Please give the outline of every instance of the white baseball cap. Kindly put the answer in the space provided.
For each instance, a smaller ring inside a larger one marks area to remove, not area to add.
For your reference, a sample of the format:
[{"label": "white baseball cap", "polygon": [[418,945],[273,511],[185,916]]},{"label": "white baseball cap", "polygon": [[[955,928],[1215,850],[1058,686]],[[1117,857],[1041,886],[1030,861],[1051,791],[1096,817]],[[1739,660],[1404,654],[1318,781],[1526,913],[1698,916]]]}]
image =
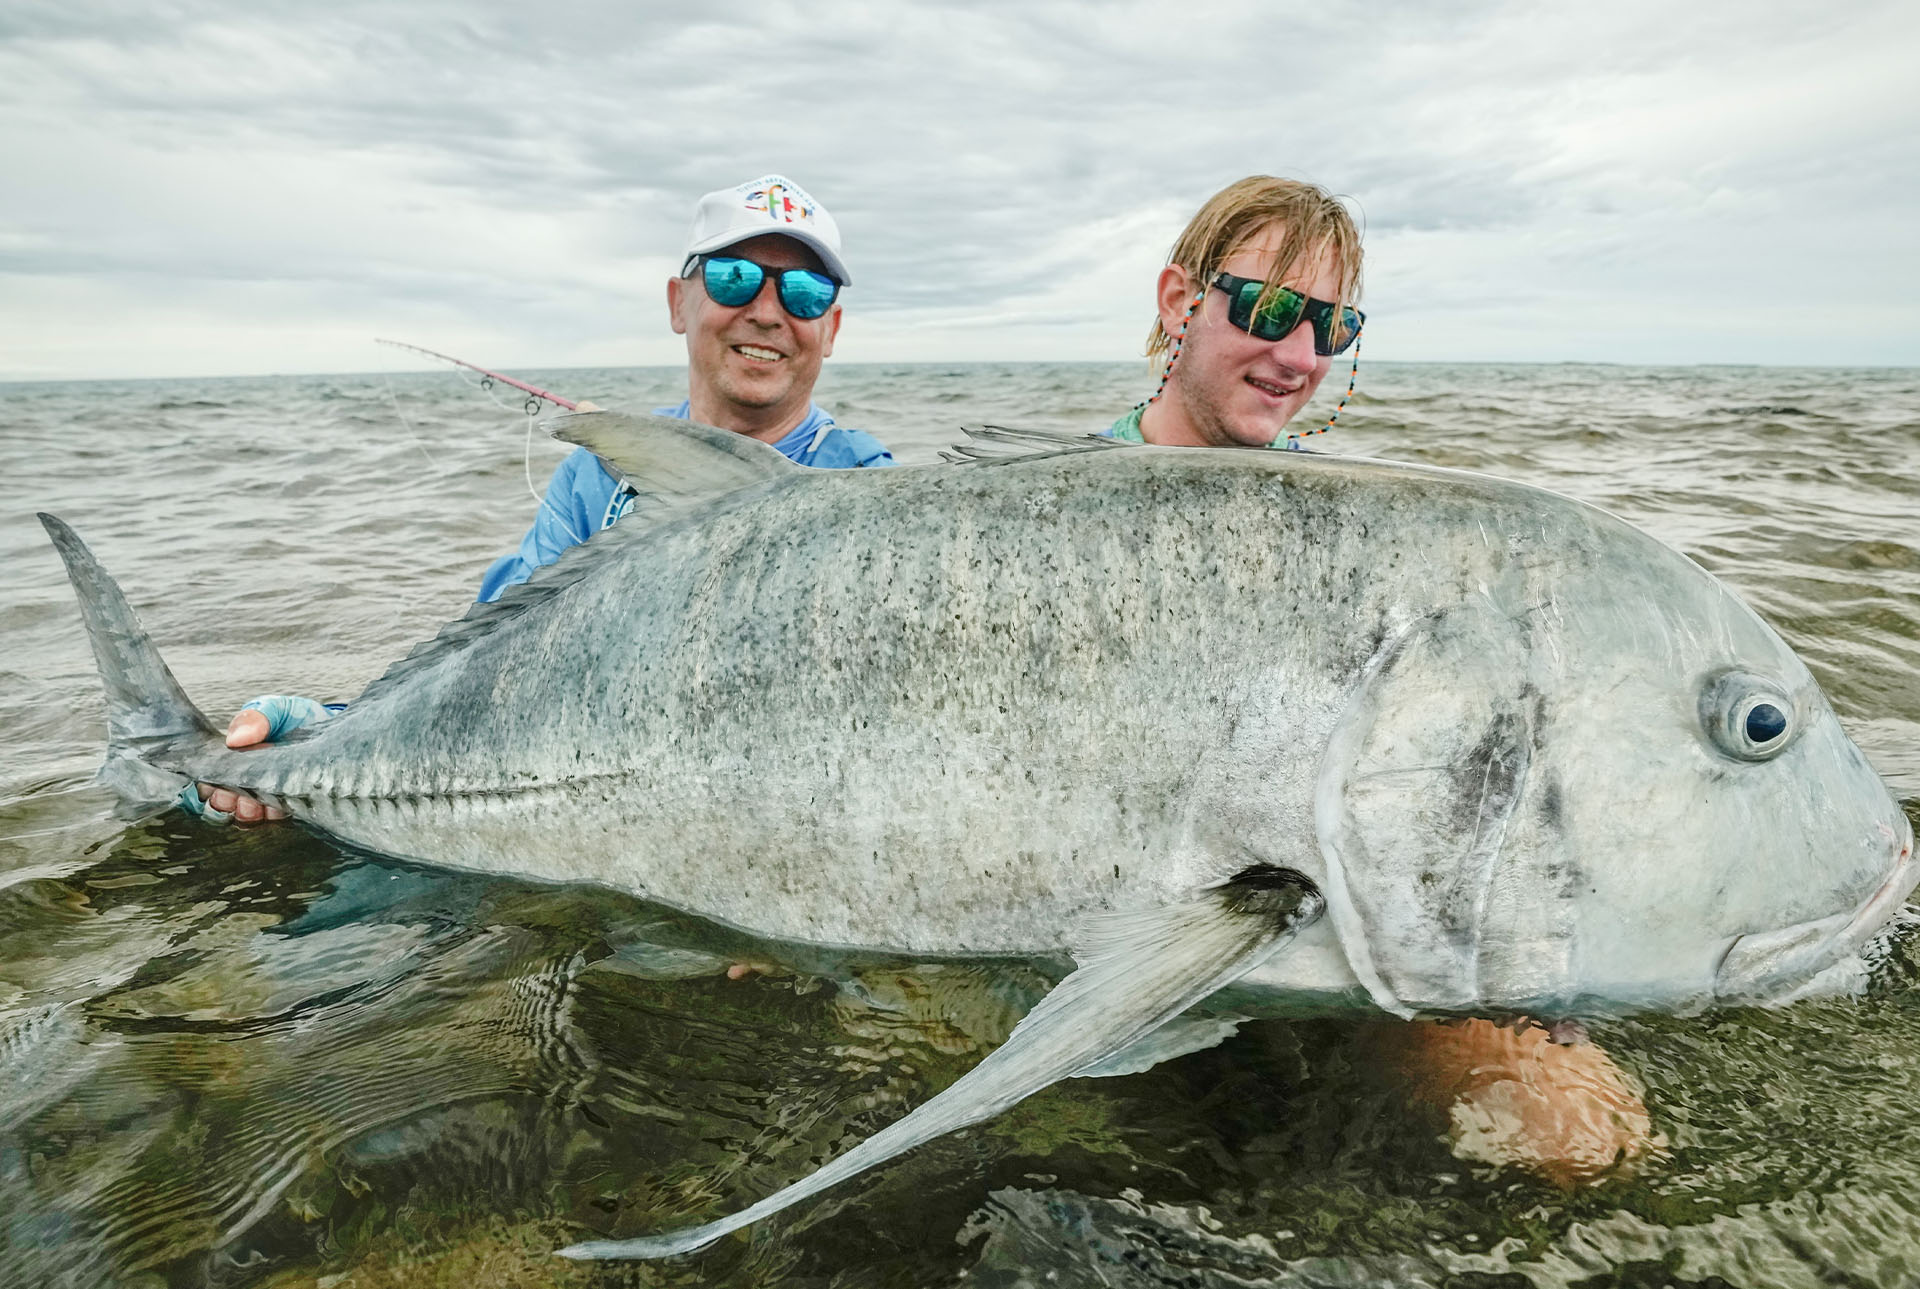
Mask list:
[{"label": "white baseball cap", "polygon": [[726,189],[710,192],[698,200],[683,261],[683,274],[693,258],[760,235],[775,234],[790,237],[805,244],[819,255],[828,274],[845,287],[852,283],[841,257],[838,227],[831,215],[801,187],[781,175],[772,174]]}]

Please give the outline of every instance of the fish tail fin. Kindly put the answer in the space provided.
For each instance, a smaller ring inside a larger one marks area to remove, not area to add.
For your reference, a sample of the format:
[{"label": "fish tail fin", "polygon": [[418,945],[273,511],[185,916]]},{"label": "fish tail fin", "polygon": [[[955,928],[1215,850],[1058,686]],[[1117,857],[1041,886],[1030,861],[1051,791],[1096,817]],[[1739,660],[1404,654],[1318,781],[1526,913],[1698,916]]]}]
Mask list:
[{"label": "fish tail fin", "polygon": [[161,789],[150,779],[115,771],[152,764],[158,755],[203,746],[210,740],[223,746],[222,736],[184,692],[135,615],[124,594],[73,530],[58,517],[41,512],[38,516],[62,558],[76,594],[105,691],[108,729],[108,758],[100,776],[115,786],[141,796],[154,795]]}]

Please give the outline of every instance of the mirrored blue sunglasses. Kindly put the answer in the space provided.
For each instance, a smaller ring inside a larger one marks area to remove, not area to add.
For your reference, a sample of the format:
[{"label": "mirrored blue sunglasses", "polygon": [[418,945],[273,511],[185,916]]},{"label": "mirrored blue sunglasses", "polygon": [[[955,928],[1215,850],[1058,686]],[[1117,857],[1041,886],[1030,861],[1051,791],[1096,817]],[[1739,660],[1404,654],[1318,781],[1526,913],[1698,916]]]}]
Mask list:
[{"label": "mirrored blue sunglasses", "polygon": [[742,307],[755,298],[770,274],[775,282],[777,296],[783,308],[796,319],[811,320],[823,316],[836,300],[840,284],[824,274],[804,268],[775,269],[738,256],[701,256],[699,260],[704,288],[714,302],[726,307]]}]

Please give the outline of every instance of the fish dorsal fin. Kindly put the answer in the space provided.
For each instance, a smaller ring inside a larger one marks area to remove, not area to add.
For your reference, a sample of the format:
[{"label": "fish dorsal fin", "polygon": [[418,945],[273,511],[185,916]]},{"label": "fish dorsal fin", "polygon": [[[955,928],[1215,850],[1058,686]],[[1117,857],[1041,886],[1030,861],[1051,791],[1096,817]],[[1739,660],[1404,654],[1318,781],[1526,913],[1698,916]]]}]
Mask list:
[{"label": "fish dorsal fin", "polygon": [[559,418],[545,426],[552,436],[591,450],[637,493],[632,509],[617,525],[566,551],[553,563],[535,570],[525,582],[509,587],[493,602],[476,604],[394,664],[359,695],[356,704],[377,696],[401,679],[494,632],[578,582],[605,563],[619,558],[626,546],[647,541],[660,526],[750,492],[754,487],[807,473],[768,444],[704,424],[660,416],[591,411]]},{"label": "fish dorsal fin", "polygon": [[987,465],[1038,459],[1066,454],[1131,446],[1123,441],[1095,433],[1069,432],[982,425],[960,427],[974,441],[952,445],[941,452],[942,460],[954,464]]},{"label": "fish dorsal fin", "polygon": [[748,436],[696,422],[665,416],[596,411],[567,415],[548,422],[543,427],[552,437],[587,448],[648,502],[646,511],[680,513],[709,500],[803,470],[770,445]]}]

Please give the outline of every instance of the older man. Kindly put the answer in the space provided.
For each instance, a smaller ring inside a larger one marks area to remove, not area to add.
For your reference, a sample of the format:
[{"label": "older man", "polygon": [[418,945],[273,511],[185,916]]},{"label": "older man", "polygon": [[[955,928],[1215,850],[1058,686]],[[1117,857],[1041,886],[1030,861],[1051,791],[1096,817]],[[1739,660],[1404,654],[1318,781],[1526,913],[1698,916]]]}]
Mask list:
[{"label": "older man", "polygon": [[[801,465],[842,468],[892,464],[888,450],[869,434],[841,428],[810,399],[823,359],[830,355],[843,317],[837,294],[851,279],[841,259],[838,227],[826,210],[792,182],[774,174],[704,196],[698,204],[680,273],[666,284],[672,330],[685,336],[689,363],[689,399],[660,413],[706,423],[765,441]],[[576,450],[556,471],[543,506],[517,553],[494,563],[483,580],[479,599],[487,601],[625,514],[633,495],[585,448]]]},{"label": "older man", "polygon": [[[698,201],[679,273],[665,284],[670,325],[687,339],[688,398],[658,413],[698,421],[765,441],[800,465],[832,469],[890,465],[893,457],[877,439],[839,426],[810,397],[823,360],[830,355],[842,321],[841,288],[850,284],[836,221],[807,191],[780,175],[770,175],[705,195]],[[626,514],[635,494],[583,447],[557,466],[538,513],[516,552],[492,563],[482,578],[478,600],[488,602]],[[234,719],[226,736],[229,747],[248,747],[328,716],[331,709],[310,699],[271,695],[250,702]],[[251,822],[281,818],[281,812],[246,795],[202,783],[182,803],[206,817]]]}]

